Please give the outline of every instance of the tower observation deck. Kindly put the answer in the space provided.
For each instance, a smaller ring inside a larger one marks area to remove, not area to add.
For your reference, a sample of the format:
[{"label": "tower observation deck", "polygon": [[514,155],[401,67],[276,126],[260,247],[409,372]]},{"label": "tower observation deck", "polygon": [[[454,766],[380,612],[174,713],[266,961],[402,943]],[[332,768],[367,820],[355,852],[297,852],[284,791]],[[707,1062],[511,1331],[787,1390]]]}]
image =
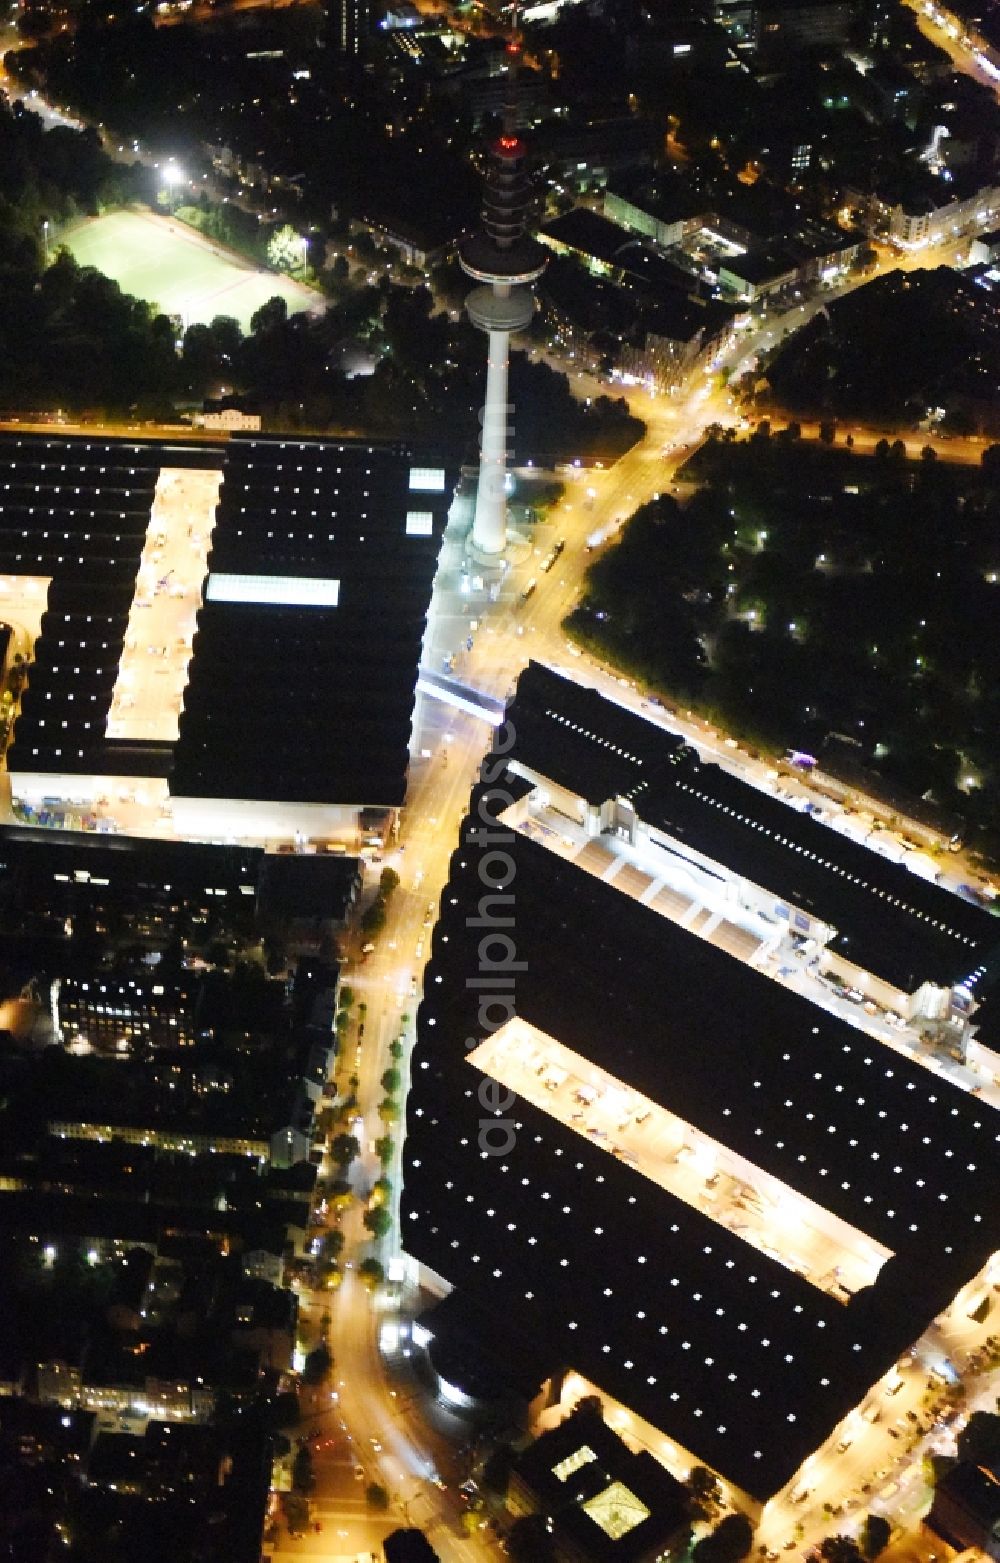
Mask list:
[{"label": "tower observation deck", "polygon": [[[534,304],[529,289],[545,269],[544,249],[527,232],[532,200],[525,144],[517,133],[514,105],[508,100],[503,130],[490,149],[480,230],[461,245],[460,262],[467,275],[479,284],[469,295],[465,305],[471,322],[488,334],[487,385],[482,420],[479,479],[472,535],[473,546],[483,555],[500,555],[506,546],[506,487],[507,439],[509,432],[507,392],[510,333],[525,329],[532,317]],[[514,39],[507,47],[512,58],[511,79],[515,80],[520,44]]]}]

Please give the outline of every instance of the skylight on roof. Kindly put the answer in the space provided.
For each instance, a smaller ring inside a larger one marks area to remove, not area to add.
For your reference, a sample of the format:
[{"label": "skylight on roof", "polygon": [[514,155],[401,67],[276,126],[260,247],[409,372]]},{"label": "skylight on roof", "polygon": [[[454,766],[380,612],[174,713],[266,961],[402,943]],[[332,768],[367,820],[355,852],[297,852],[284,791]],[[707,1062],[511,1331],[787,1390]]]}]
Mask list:
[{"label": "skylight on roof", "polygon": [[310,607],[337,607],[339,598],[339,580],[317,578],[239,574],[213,573],[208,576],[205,594],[206,602],[241,604]]},{"label": "skylight on roof", "polygon": [[587,1445],[583,1445],[552,1468],[552,1473],[560,1482],[564,1482],[584,1466],[597,1460],[597,1454]]},{"label": "skylight on roof", "polygon": [[445,488],[446,477],[444,469],[427,467],[412,467],[409,473],[409,488],[411,492],[432,492],[439,493],[444,492]]},{"label": "skylight on roof", "polygon": [[583,1510],[612,1540],[616,1542],[650,1517],[651,1511],[622,1482],[613,1482],[603,1491],[581,1505]]}]

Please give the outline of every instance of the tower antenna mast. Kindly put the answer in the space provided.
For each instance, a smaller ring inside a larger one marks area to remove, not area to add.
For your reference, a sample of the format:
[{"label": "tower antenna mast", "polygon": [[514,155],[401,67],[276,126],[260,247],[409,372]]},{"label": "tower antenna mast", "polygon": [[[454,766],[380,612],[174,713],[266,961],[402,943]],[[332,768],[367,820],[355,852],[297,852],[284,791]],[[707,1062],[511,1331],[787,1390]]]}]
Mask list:
[{"label": "tower antenna mast", "polygon": [[490,149],[480,229],[460,247],[460,262],[467,275],[479,284],[465,301],[470,320],[488,334],[487,383],[482,419],[479,480],[471,539],[474,550],[484,556],[500,556],[506,547],[506,475],[509,426],[508,383],[509,341],[512,332],[522,330],[530,323],[534,307],[530,288],[544,270],[545,256],[540,244],[526,233],[532,204],[525,145],[518,131],[517,90],[521,44],[519,32],[519,0],[514,0],[511,34],[506,46],[509,59],[501,133]]}]

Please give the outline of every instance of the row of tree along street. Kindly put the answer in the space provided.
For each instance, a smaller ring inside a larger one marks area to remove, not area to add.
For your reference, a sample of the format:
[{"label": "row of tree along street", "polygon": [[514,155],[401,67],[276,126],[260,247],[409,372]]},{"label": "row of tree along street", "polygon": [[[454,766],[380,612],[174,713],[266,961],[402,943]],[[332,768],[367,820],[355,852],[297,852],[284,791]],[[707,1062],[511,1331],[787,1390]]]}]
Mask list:
[{"label": "row of tree along street", "polygon": [[1000,643],[994,631],[1000,590],[1000,449],[987,449],[980,470],[928,458],[913,462],[889,445],[869,459],[839,447],[799,441],[796,428],[773,436],[766,425],[748,441],[712,437],[687,471],[704,484],[683,507],[668,495],[640,509],[622,536],[590,569],[584,600],[564,624],[574,640],[668,698],[693,706],[733,734],[773,750],[816,749],[830,731],[853,740],[866,763],[893,784],[962,813],[983,850],[1000,853]]}]

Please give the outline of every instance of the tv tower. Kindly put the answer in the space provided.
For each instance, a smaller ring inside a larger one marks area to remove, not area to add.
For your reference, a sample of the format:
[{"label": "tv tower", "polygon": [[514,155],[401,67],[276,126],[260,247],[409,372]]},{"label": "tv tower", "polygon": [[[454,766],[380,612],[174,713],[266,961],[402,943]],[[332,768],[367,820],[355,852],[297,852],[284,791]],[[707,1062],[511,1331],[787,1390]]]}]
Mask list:
[{"label": "tv tower", "polygon": [[529,289],[545,269],[544,249],[525,232],[532,202],[524,144],[517,132],[515,87],[520,49],[515,8],[514,33],[506,48],[510,58],[508,91],[501,133],[490,149],[480,230],[460,246],[460,262],[466,274],[480,284],[467,297],[466,306],[471,323],[488,333],[487,384],[482,423],[479,478],[471,542],[481,555],[501,555],[506,545],[506,475],[508,420],[508,362],[510,333],[525,329],[533,315],[533,301]]}]

